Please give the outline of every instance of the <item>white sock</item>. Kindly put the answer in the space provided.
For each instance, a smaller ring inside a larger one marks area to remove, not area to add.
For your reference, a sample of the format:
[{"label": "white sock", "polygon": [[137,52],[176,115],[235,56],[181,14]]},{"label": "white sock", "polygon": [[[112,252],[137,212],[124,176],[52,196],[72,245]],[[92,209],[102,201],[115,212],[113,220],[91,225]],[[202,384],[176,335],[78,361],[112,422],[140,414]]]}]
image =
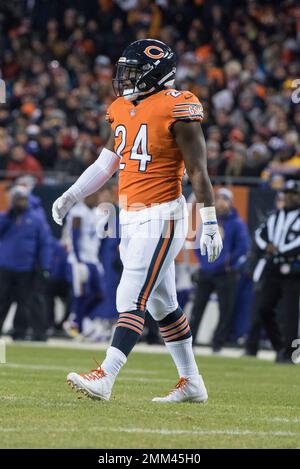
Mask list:
[{"label": "white sock", "polygon": [[167,348],[171,355],[176,366],[180,377],[188,377],[199,374],[197,363],[196,363],[192,347],[192,337],[181,341],[165,342]]},{"label": "white sock", "polygon": [[105,359],[104,360],[101,366],[102,369],[108,374],[114,377],[115,378],[124,364],[127,362],[127,358],[125,354],[117,348],[110,346],[107,350]]}]

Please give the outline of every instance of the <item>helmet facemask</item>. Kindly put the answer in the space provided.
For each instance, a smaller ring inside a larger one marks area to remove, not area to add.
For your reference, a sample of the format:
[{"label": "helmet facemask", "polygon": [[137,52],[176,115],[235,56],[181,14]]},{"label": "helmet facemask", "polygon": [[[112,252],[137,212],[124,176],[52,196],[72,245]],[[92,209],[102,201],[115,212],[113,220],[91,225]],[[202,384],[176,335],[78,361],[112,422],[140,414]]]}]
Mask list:
[{"label": "helmet facemask", "polygon": [[150,64],[146,64],[142,66],[138,66],[134,64],[122,63],[117,63],[116,75],[112,81],[114,90],[117,96],[121,96],[128,100],[132,101],[138,98],[139,96],[148,94],[155,90],[153,87],[148,88],[143,79],[147,74],[151,68]]}]

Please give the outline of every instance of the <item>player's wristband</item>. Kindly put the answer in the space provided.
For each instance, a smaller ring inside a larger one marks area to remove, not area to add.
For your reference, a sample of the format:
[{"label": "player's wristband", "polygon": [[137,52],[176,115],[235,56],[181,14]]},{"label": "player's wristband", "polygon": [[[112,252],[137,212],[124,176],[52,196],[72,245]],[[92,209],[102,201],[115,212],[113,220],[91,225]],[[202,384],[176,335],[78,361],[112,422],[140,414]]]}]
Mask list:
[{"label": "player's wristband", "polygon": [[212,225],[217,224],[217,220],[215,207],[213,206],[209,207],[203,207],[200,209],[200,213],[203,225]]}]

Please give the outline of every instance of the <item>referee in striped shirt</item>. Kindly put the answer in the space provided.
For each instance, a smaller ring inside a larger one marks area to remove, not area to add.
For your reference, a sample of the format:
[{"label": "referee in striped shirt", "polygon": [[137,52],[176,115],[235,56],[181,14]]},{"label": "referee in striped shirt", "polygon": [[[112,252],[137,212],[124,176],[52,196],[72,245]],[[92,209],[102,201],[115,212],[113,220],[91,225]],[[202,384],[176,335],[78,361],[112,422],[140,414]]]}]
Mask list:
[{"label": "referee in striped shirt", "polygon": [[[299,308],[300,286],[300,181],[287,180],[284,187],[284,207],[272,213],[262,225],[255,231],[255,242],[260,251],[261,257],[254,272],[254,277],[257,282],[261,278],[261,292],[256,313],[262,320],[265,329],[277,354],[276,362],[281,363],[292,363],[291,357],[294,350],[291,343],[299,337]],[[281,306],[278,318],[275,311],[280,301]]]}]

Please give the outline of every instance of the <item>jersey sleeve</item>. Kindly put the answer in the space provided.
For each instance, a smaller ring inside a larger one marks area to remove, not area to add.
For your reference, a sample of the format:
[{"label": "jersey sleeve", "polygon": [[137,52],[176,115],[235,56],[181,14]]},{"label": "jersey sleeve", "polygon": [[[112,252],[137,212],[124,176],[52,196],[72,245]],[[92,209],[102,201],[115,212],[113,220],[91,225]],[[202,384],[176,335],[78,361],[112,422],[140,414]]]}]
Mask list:
[{"label": "jersey sleeve", "polygon": [[169,127],[177,121],[179,120],[198,121],[202,121],[204,117],[203,109],[202,105],[198,99],[194,94],[190,92],[185,91],[183,92],[176,92],[172,95],[170,92],[170,96],[174,96],[174,100],[171,104],[169,114]]},{"label": "jersey sleeve", "polygon": [[106,113],[105,120],[111,124],[112,124],[114,120],[113,115],[113,103],[110,105],[109,105],[106,111]]}]

